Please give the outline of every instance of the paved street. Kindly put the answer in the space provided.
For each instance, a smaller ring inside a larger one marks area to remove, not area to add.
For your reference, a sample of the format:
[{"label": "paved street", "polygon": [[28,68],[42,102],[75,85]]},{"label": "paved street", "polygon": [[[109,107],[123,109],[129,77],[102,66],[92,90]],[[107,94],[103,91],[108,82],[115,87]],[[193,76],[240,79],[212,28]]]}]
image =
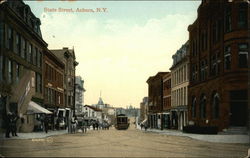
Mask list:
[{"label": "paved street", "polygon": [[1,141],[0,148],[0,154],[4,156],[22,156],[26,157],[35,156],[64,156],[77,157],[75,156],[92,157],[94,156],[99,157],[188,157],[246,157],[249,146],[241,144],[228,144],[204,142],[185,137],[170,136],[136,130],[132,127],[128,130],[121,130],[119,131],[114,129],[95,131],[90,131],[86,134],[81,133],[73,134],[67,134],[37,139],[29,139],[7,140]]}]

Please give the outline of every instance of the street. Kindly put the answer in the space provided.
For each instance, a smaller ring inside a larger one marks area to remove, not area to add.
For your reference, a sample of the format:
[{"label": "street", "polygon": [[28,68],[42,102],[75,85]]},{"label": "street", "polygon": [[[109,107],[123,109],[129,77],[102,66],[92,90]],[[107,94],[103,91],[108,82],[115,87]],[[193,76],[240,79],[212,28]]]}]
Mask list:
[{"label": "street", "polygon": [[170,136],[137,130],[132,126],[127,130],[117,130],[113,128],[109,130],[89,131],[87,133],[67,134],[48,137],[43,139],[7,140],[1,141],[0,146],[0,155],[4,156],[27,157],[39,156],[42,157],[54,157],[58,156],[75,157],[246,157],[249,146],[246,144],[233,144],[213,143],[196,140],[186,137]]}]

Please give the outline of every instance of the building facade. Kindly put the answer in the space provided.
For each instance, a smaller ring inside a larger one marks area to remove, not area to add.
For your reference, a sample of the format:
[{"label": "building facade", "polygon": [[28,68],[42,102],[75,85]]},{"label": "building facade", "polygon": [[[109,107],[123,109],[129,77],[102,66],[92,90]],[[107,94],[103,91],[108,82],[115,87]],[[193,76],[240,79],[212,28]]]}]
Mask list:
[{"label": "building facade", "polygon": [[141,103],[140,104],[140,122],[141,122],[147,119],[148,107],[148,97],[144,97]]},{"label": "building facade", "polygon": [[171,73],[167,73],[167,74],[163,76],[163,108],[162,123],[163,129],[169,129],[171,126],[171,119],[170,115],[171,109]]},{"label": "building facade", "polygon": [[247,85],[248,81],[248,77],[247,73],[249,69],[248,65],[249,61],[249,5],[249,1],[239,0],[233,0],[230,2],[225,0],[215,1],[203,0],[198,9],[198,16],[194,23],[188,27],[190,47],[190,75],[189,98],[189,120],[199,126],[215,126],[219,128],[219,131],[231,128],[237,126],[246,128],[248,116],[247,111],[248,99],[247,95],[248,91]]},{"label": "building facade", "polygon": [[15,113],[20,116],[17,129],[23,131],[32,131],[34,127],[34,115],[27,115],[27,109],[31,100],[40,105],[43,105],[43,89],[42,85],[43,81],[42,72],[42,65],[43,52],[47,47],[47,43],[43,40],[40,29],[41,24],[40,19],[34,16],[29,6],[22,1],[4,1],[0,3],[0,114],[0,126],[3,127],[6,118],[6,114],[9,112]]},{"label": "building facade", "polygon": [[160,72],[153,76],[149,77],[147,81],[148,85],[148,124],[149,127],[152,128],[162,129],[162,120],[163,102],[163,76],[167,74],[169,72]]},{"label": "building facade", "polygon": [[171,92],[172,99],[171,104],[171,123],[173,128],[176,129],[182,130],[184,126],[186,126],[188,122],[188,95],[189,75],[189,42],[187,42],[172,56],[173,60],[173,64],[171,68],[170,67],[171,73],[171,77],[172,81]]},{"label": "building facade", "polygon": [[76,67],[78,64],[76,61],[76,59],[74,49],[69,49],[66,47],[62,48],[64,49],[51,50],[51,51],[60,61],[64,63],[65,67],[64,72],[64,102],[65,108],[59,111],[62,111],[62,115],[67,118],[72,114],[72,115],[75,114],[75,71]]},{"label": "building facade", "polygon": [[51,116],[50,122],[52,126],[52,129],[54,129],[56,122],[56,121],[59,117],[60,120],[65,119],[61,113],[59,112],[60,110],[58,109],[63,109],[65,108],[64,99],[64,69],[65,67],[63,63],[52,53],[48,50],[44,50],[43,61],[43,66],[44,94],[44,107],[54,113]]},{"label": "building facade", "polygon": [[80,77],[82,76],[76,76],[75,81],[75,111],[76,115],[80,115],[83,114],[84,98],[84,93],[86,90],[84,88],[84,80]]}]

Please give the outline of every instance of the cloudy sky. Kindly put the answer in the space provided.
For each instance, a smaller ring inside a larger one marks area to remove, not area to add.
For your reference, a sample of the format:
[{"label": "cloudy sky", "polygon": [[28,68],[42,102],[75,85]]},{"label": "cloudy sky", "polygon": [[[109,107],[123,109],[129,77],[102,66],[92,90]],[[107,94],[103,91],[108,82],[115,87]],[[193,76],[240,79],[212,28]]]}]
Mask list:
[{"label": "cloudy sky", "polygon": [[[85,97],[84,104],[96,104],[100,95],[101,90],[104,102],[116,107],[125,107],[129,105],[139,107],[142,100],[148,93],[146,80],[160,71],[168,71],[172,63],[172,56],[188,39],[188,33],[187,29],[188,25],[193,23],[197,16],[197,11],[200,1],[159,1],[155,2],[151,1],[91,1],[93,2],[75,0],[70,2],[68,1],[54,0],[56,1],[26,1],[25,3],[29,4],[34,14],[41,19],[41,27],[43,38],[48,44],[50,49],[59,49],[63,47],[75,48],[76,58],[80,65],[77,66],[76,75],[81,75],[85,82]],[[88,10],[92,9],[96,11],[96,8],[107,8],[105,12],[80,12],[76,12],[77,8]],[[75,12],[60,12],[62,9],[72,10]],[[47,11],[52,8],[51,12]]]}]

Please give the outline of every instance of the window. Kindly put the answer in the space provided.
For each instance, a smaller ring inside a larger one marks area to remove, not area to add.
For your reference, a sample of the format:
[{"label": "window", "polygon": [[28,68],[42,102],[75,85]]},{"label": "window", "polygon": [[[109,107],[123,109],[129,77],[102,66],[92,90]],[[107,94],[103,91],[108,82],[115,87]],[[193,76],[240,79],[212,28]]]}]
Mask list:
[{"label": "window", "polygon": [[248,44],[240,44],[238,45],[239,53],[239,59],[238,57],[239,61],[238,59],[239,65],[239,67],[242,68],[248,68]]},{"label": "window", "polygon": [[13,80],[13,64],[11,60],[7,60],[8,62],[8,80],[10,84]]},{"label": "window", "polygon": [[192,65],[192,74],[191,78],[192,76],[192,81],[196,81],[197,79],[197,72],[198,68],[197,65]]},{"label": "window", "polygon": [[20,55],[21,49],[21,37],[19,33],[16,34],[16,38],[15,42],[16,40],[15,46],[16,44],[16,48],[14,49],[16,49],[16,53]]},{"label": "window", "polygon": [[219,94],[214,92],[212,96],[212,118],[216,119],[219,118],[219,105],[220,101]]},{"label": "window", "polygon": [[37,73],[36,74],[36,92],[41,93],[42,91],[42,83],[41,74]]},{"label": "window", "polygon": [[37,59],[38,49],[36,48],[34,48],[33,57],[33,64],[36,65],[37,65]]},{"label": "window", "polygon": [[225,48],[224,55],[224,68],[227,70],[231,69],[231,47],[230,46],[226,46]]},{"label": "window", "polygon": [[238,27],[241,28],[247,28],[247,13],[248,15],[247,10],[247,3],[242,3],[239,5],[238,20]]},{"label": "window", "polygon": [[232,26],[231,11],[231,7],[227,7],[225,11],[225,32],[229,32],[232,30]]},{"label": "window", "polygon": [[202,119],[206,118],[206,97],[203,93],[200,98],[200,118],[204,118]]},{"label": "window", "polygon": [[40,51],[38,52],[37,53],[37,66],[40,68],[42,64],[42,56]]},{"label": "window", "polygon": [[3,60],[3,56],[1,54],[0,56],[0,81],[3,81],[3,76],[4,74],[3,71],[4,73],[3,66],[4,68],[3,64],[4,64]]},{"label": "window", "polygon": [[30,62],[31,62],[31,58],[32,50],[32,46],[29,42],[28,44],[28,48],[27,57],[27,61]]},{"label": "window", "polygon": [[212,41],[213,39],[212,43],[214,44],[219,41],[220,37],[220,30],[221,26],[219,25],[221,25],[220,21],[222,20],[218,20],[213,24],[212,29]]},{"label": "window", "polygon": [[0,48],[4,47],[3,46],[4,38],[4,25],[0,20]]},{"label": "window", "polygon": [[213,54],[211,58],[211,63],[210,67],[211,65],[210,70],[210,75],[213,76],[218,75],[220,71],[220,53],[218,52],[214,54]]},{"label": "window", "polygon": [[192,100],[191,113],[193,118],[197,117],[196,116],[196,96],[195,98],[193,95]]},{"label": "window", "polygon": [[21,46],[22,44],[21,52],[21,56],[24,60],[26,57],[26,46],[27,48],[26,44],[26,40],[22,37],[21,38]]},{"label": "window", "polygon": [[16,81],[18,84],[20,77],[20,66],[17,62],[16,64]]},{"label": "window", "polygon": [[6,48],[10,50],[13,50],[13,32],[12,28],[8,27],[7,31],[7,35]]},{"label": "window", "polygon": [[200,77],[201,81],[205,80],[207,75],[207,60],[203,60],[202,62],[201,60],[200,67]]}]

